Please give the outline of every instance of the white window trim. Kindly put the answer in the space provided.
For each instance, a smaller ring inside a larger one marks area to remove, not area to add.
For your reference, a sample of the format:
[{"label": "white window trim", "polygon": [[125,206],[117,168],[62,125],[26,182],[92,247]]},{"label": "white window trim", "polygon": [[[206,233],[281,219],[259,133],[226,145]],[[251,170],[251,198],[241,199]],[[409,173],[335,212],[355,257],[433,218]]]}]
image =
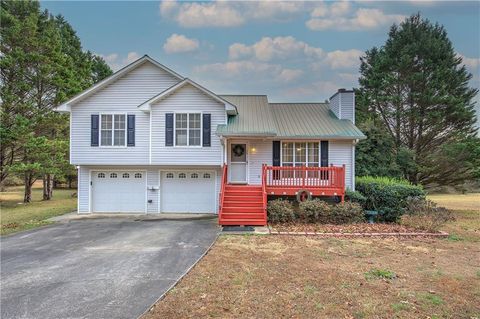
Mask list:
[{"label": "white window trim", "polygon": [[[203,148],[203,112],[195,111],[184,111],[180,112],[174,112],[173,134],[174,146],[176,148]],[[200,145],[188,145],[189,143],[189,116],[188,114],[200,114]],[[176,145],[176,115],[178,114],[187,114],[187,141],[187,145]]]},{"label": "white window trim", "polygon": [[[127,142],[128,118],[127,113],[117,112],[105,112],[103,113],[99,113],[99,147],[102,148],[127,148]],[[125,124],[124,145],[113,145],[114,143],[114,115],[124,115],[125,117]],[[101,135],[102,129],[101,127],[102,123],[102,115],[112,115],[112,145],[102,145],[101,142]]]},{"label": "white window trim", "polygon": [[280,166],[282,167],[284,166],[283,157],[283,143],[293,143],[293,162],[286,162],[287,163],[292,163],[292,167],[296,167],[295,164],[296,164],[295,157],[295,149],[296,151],[295,143],[306,143],[306,159],[305,163],[307,167],[309,163],[308,158],[308,143],[317,143],[318,145],[318,166],[315,167],[320,167],[321,165],[321,141],[317,140],[281,140],[280,143]]}]

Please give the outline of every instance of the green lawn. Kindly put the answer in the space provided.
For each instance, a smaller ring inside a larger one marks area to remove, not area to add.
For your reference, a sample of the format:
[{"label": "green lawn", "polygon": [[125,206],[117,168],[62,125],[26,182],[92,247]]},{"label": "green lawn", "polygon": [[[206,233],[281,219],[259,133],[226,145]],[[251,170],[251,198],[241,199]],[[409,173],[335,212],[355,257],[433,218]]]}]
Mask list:
[{"label": "green lawn", "polygon": [[33,201],[28,204],[23,204],[23,186],[14,187],[8,188],[6,192],[0,192],[0,222],[1,226],[0,231],[1,235],[9,234],[15,232],[29,229],[45,225],[50,223],[45,219],[71,212],[76,210],[77,200],[71,196],[77,190],[65,189],[58,189],[54,190],[53,200],[47,201],[42,201],[42,189],[40,185],[34,188],[32,193]]}]

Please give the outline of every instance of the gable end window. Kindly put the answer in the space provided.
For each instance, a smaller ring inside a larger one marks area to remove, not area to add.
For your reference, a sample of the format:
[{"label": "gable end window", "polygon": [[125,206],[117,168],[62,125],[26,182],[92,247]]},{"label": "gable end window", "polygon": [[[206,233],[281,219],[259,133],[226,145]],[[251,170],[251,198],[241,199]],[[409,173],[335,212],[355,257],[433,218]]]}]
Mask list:
[{"label": "gable end window", "polygon": [[201,146],[201,134],[202,128],[201,113],[175,113],[175,146]]},{"label": "gable end window", "polygon": [[100,146],[126,146],[126,118],[125,114],[101,114],[100,133]]}]

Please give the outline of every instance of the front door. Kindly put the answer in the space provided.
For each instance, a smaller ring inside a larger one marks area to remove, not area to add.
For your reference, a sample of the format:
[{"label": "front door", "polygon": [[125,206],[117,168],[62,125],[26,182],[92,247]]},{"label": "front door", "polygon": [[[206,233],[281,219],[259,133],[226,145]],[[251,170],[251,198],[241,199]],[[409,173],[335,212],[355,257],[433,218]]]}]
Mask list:
[{"label": "front door", "polygon": [[247,166],[248,162],[247,151],[247,144],[243,143],[231,143],[230,146],[230,183],[242,183],[247,184]]}]

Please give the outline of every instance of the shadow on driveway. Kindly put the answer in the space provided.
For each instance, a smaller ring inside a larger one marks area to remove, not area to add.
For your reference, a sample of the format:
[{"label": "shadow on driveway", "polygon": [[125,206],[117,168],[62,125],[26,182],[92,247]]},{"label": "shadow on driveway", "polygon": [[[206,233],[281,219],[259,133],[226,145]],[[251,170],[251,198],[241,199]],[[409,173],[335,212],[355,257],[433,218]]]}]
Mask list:
[{"label": "shadow on driveway", "polygon": [[202,256],[215,240],[218,232],[217,219],[181,220],[138,220],[126,218],[105,218],[98,219],[74,220],[37,230],[4,237],[1,241],[1,318],[136,318],[144,312]]}]

